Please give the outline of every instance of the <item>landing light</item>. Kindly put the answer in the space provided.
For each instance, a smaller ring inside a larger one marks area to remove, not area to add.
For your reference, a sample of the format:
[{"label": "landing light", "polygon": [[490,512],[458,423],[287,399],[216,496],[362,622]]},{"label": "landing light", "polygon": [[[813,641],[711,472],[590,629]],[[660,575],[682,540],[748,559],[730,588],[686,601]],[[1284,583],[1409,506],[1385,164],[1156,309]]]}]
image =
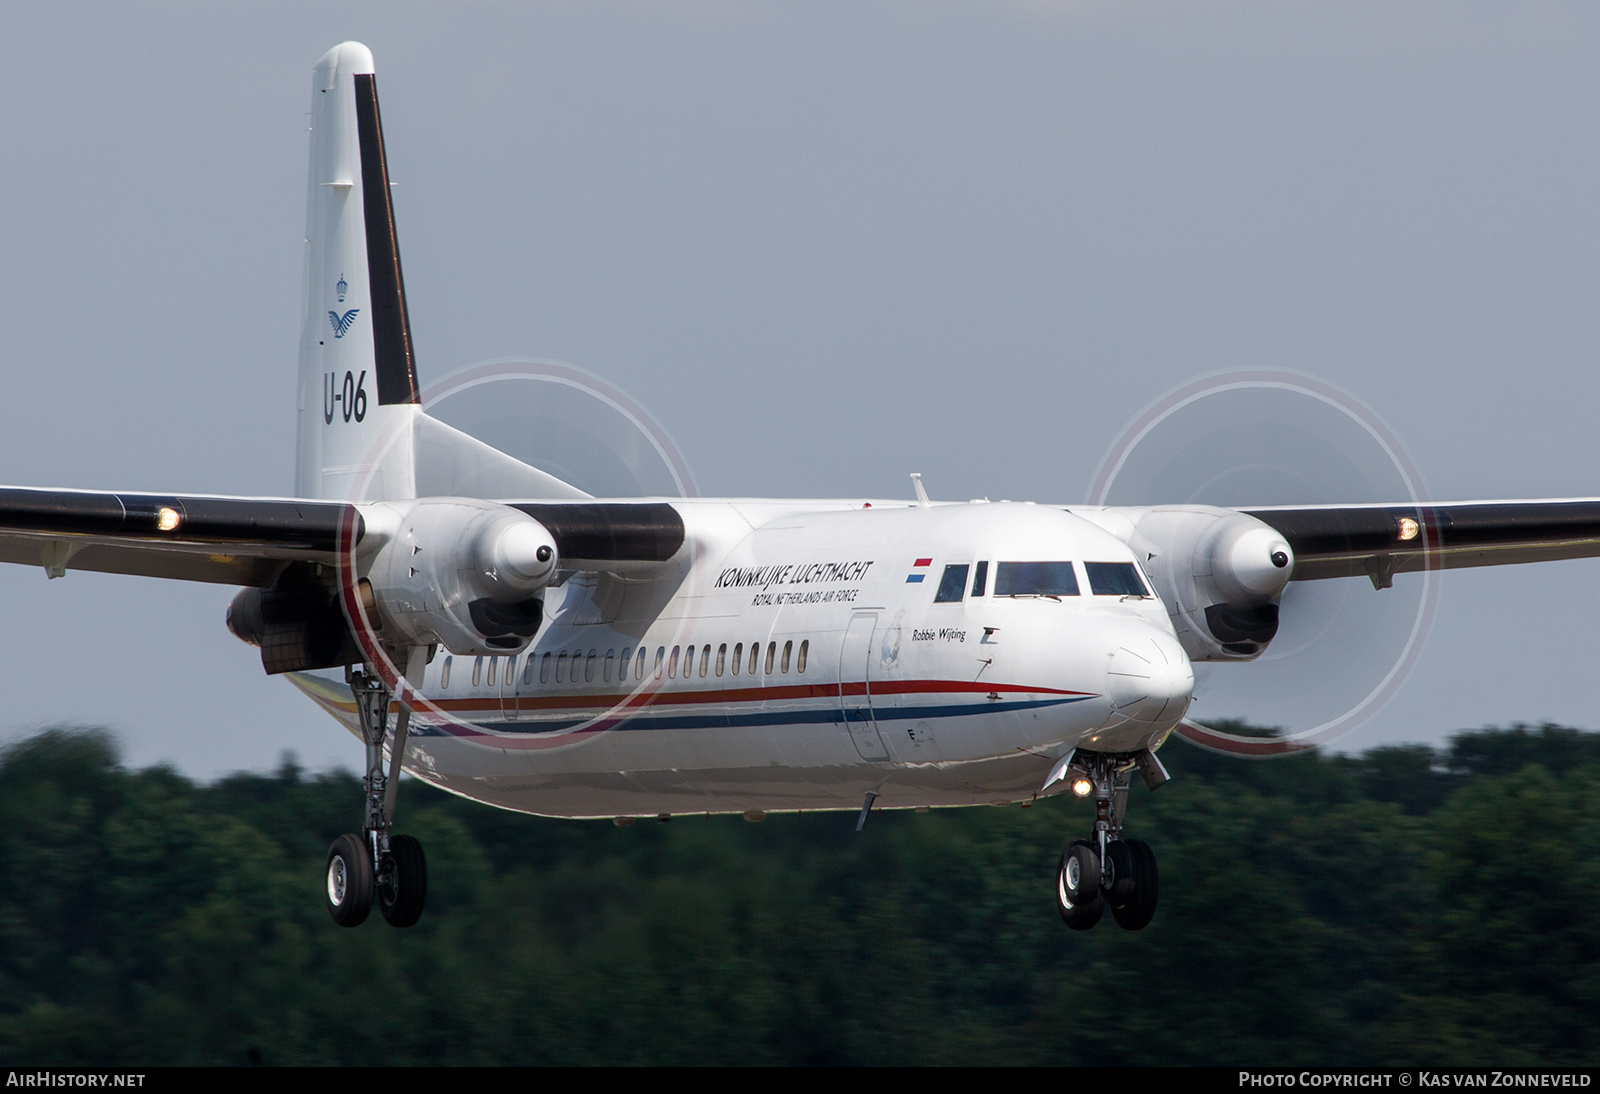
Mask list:
[{"label": "landing light", "polygon": [[1399,533],[1398,538],[1402,541],[1410,541],[1418,536],[1420,528],[1418,522],[1414,519],[1409,517],[1400,517],[1399,522]]},{"label": "landing light", "polygon": [[160,531],[168,532],[177,528],[180,522],[180,514],[175,508],[162,506],[158,510],[158,517],[157,526]]},{"label": "landing light", "polygon": [[1093,788],[1092,783],[1086,778],[1077,778],[1072,784],[1071,789],[1075,796],[1084,797],[1090,794]]}]

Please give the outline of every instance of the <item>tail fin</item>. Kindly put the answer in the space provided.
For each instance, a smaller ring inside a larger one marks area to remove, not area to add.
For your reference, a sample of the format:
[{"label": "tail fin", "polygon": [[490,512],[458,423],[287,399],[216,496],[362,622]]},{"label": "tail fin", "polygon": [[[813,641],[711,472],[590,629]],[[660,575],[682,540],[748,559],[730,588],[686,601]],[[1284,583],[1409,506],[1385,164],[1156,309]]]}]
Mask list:
[{"label": "tail fin", "polygon": [[414,497],[413,421],[420,412],[416,371],[370,50],[350,41],[327,52],[314,69],[310,165],[298,395],[299,421],[297,492],[306,497],[351,500]]}]

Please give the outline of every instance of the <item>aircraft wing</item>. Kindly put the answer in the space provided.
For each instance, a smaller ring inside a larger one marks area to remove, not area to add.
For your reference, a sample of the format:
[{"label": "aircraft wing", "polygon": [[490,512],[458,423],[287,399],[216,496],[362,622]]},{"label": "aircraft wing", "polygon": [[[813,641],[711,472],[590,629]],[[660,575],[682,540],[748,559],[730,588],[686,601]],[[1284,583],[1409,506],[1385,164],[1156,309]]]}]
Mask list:
[{"label": "aircraft wing", "polygon": [[[347,506],[340,502],[299,499],[153,494],[0,487],[0,562],[42,566],[51,577],[69,570],[83,570],[258,587],[269,587],[291,561],[337,564],[337,534]],[[547,527],[568,564],[608,570],[629,563],[656,563],[672,557],[685,540],[682,518],[670,504],[655,502],[552,502],[541,500],[511,504]],[[356,514],[358,543],[366,529]]]},{"label": "aircraft wing", "polygon": [[268,586],[293,561],[335,562],[338,524],[347,507],[343,503],[289,499],[150,494],[0,487],[0,561],[42,566],[52,578],[72,569],[259,587]]},{"label": "aircraft wing", "polygon": [[1292,581],[1368,575],[1381,588],[1394,573],[1511,564],[1600,556],[1600,498],[1511,501],[1479,501],[1425,505],[1386,505],[1269,507],[1240,510],[1278,530],[1296,553]]},{"label": "aircraft wing", "polygon": [[[53,577],[73,569],[259,587],[268,585],[293,561],[335,563],[337,532],[346,504],[330,501],[0,487],[0,562],[42,566]],[[1381,586],[1395,573],[1600,556],[1600,498],[1386,505],[1267,507],[1240,510],[1280,531],[1296,553],[1293,581],[1368,575]],[[609,510],[615,505],[518,505],[557,525],[556,515],[575,519],[572,538],[585,539],[600,531],[588,509]],[[666,546],[653,543],[660,530],[652,529],[652,550],[610,548],[597,554],[612,557],[658,557]],[[604,520],[608,538],[621,530]]]}]

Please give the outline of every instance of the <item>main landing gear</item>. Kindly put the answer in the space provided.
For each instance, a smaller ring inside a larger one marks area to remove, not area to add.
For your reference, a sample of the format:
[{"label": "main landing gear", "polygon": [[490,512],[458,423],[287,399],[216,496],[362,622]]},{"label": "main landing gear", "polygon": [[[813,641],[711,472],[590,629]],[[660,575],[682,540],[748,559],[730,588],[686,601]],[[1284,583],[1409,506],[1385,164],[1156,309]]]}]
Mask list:
[{"label": "main landing gear", "polygon": [[363,833],[341,835],[330,847],[327,860],[326,903],[332,919],[342,927],[356,927],[367,919],[375,898],[382,916],[394,927],[410,927],[418,921],[425,907],[427,884],[426,862],[420,843],[411,836],[390,834],[401,765],[411,712],[401,705],[390,744],[390,764],[385,773],[383,758],[392,693],[377,675],[369,671],[346,671],[356,701],[367,755],[363,783],[367,802]]},{"label": "main landing gear", "polygon": [[1133,771],[1139,769],[1152,789],[1166,780],[1166,773],[1150,752],[1136,757],[1078,752],[1073,758],[1073,768],[1084,771],[1080,778],[1095,795],[1096,818],[1091,838],[1070,843],[1060,857],[1056,881],[1056,910],[1070,929],[1084,931],[1099,923],[1108,905],[1118,925],[1127,930],[1141,930],[1154,918],[1159,892],[1159,878],[1154,854],[1145,842],[1119,838]]}]

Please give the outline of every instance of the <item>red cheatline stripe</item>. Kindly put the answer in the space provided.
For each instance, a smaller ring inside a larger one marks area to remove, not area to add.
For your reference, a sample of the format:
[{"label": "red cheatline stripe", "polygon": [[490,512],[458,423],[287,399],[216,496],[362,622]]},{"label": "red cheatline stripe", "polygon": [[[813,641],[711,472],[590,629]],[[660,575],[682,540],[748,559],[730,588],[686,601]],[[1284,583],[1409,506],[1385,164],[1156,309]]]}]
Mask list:
[{"label": "red cheatline stripe", "polygon": [[914,567],[926,567],[931,565],[932,561],[931,557],[929,558],[920,558],[914,561]]},{"label": "red cheatline stripe", "polygon": [[[660,691],[637,696],[620,696],[616,694],[552,694],[511,697],[480,696],[451,699],[437,697],[432,701],[441,708],[461,712],[473,711],[494,712],[513,706],[522,713],[548,710],[605,709],[619,704],[622,709],[649,706],[678,706],[840,698],[840,687],[837,683],[766,688],[732,688],[724,690]],[[878,696],[894,694],[1034,694],[1078,697],[1095,693],[1019,685],[922,680],[894,683],[875,683],[871,694]],[[866,695],[866,685],[859,681],[843,685],[844,696]]]},{"label": "red cheatline stripe", "polygon": [[[546,710],[603,709],[620,703],[624,708],[650,706],[725,704],[839,698],[841,689],[839,684],[809,684],[765,688],[759,687],[677,692],[665,690],[638,696],[620,696],[616,694],[551,694],[508,697],[523,712]],[[1033,694],[1078,697],[1095,693],[1033,686],[954,681],[916,680],[900,682],[880,682],[873,685],[872,694],[878,696],[897,694]],[[502,709],[502,698],[494,696],[475,696],[453,699],[436,697],[430,705],[459,712],[496,712]],[[866,695],[866,685],[860,681],[843,684],[844,696]]]}]

